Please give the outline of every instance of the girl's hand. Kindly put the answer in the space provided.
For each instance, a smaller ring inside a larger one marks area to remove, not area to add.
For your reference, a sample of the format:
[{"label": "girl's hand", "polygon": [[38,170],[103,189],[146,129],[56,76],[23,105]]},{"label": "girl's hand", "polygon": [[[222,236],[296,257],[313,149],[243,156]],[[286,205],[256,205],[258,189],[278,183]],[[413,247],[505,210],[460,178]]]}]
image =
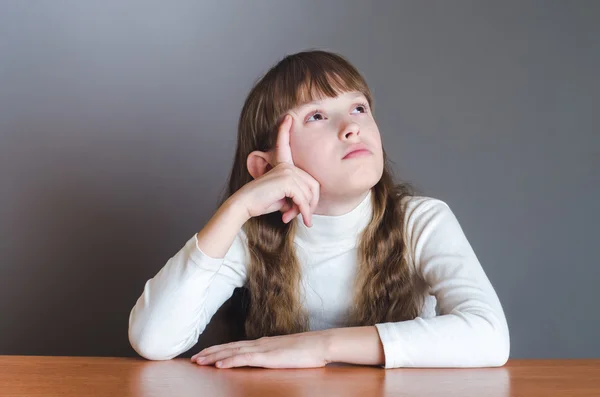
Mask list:
[{"label": "girl's hand", "polygon": [[227,368],[245,366],[272,368],[306,368],[323,367],[328,363],[326,359],[327,339],[324,333],[317,331],[270,337],[264,337],[256,340],[235,342],[221,345],[217,345],[204,349],[192,357],[191,361],[200,365],[215,365],[219,368]]},{"label": "girl's hand", "polygon": [[274,167],[256,179],[246,184],[233,195],[245,207],[250,218],[277,211],[283,212],[282,219],[285,224],[301,213],[307,227],[312,225],[312,214],[318,205],[320,185],[311,175],[294,165],[289,141],[293,118],[287,114],[279,129],[276,146],[274,153]]}]

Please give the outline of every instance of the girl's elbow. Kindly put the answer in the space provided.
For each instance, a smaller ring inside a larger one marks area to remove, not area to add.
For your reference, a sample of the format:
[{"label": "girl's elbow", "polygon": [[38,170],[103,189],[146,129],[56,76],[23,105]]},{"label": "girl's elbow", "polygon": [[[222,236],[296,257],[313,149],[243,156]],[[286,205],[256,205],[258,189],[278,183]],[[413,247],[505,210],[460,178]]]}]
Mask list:
[{"label": "girl's elbow", "polygon": [[499,367],[503,366],[508,362],[510,354],[510,340],[508,332],[496,332],[496,339],[492,346],[494,347],[488,352],[490,353],[487,357],[487,366],[492,367]]},{"label": "girl's elbow", "polygon": [[510,354],[510,339],[508,334],[507,334],[501,339],[503,339],[503,343],[501,348],[497,354],[497,358],[496,356],[497,361],[496,363],[498,367],[503,366],[508,362]]},{"label": "girl's elbow", "polygon": [[174,352],[172,348],[158,342],[160,339],[153,337],[151,333],[146,332],[142,332],[142,329],[137,331],[130,328],[128,334],[130,345],[138,355],[148,360],[168,360],[176,357],[178,353]]},{"label": "girl's elbow", "polygon": [[130,332],[129,338],[130,344],[136,353],[143,358],[150,360],[166,360],[170,358],[155,344],[151,341],[146,338],[140,337],[132,337],[132,334]]},{"label": "girl's elbow", "polygon": [[485,366],[494,367],[500,367],[505,365],[508,361],[510,353],[510,336],[508,326],[505,317],[488,314],[485,316],[479,316],[484,320],[485,320],[487,332],[482,332],[482,336],[485,336],[483,341],[483,346],[490,346],[485,350],[489,353],[485,355]]}]

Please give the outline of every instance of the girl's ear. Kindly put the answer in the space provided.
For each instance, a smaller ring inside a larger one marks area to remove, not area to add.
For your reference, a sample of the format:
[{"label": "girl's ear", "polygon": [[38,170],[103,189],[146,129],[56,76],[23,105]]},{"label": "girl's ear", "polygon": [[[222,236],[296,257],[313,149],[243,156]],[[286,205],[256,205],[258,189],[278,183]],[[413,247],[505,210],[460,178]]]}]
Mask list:
[{"label": "girl's ear", "polygon": [[271,152],[254,151],[248,155],[247,162],[247,167],[250,174],[255,180],[260,177],[273,168],[270,163],[271,157]]}]

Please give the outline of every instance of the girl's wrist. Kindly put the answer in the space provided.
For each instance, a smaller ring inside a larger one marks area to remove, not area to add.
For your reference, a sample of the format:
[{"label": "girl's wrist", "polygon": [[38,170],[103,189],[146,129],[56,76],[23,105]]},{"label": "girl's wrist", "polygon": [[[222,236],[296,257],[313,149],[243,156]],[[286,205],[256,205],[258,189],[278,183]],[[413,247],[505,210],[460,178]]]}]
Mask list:
[{"label": "girl's wrist", "polygon": [[234,194],[225,201],[222,206],[222,210],[230,216],[236,219],[241,228],[245,222],[251,218],[246,207],[236,194]]},{"label": "girl's wrist", "polygon": [[335,340],[335,329],[330,329],[322,331],[322,335],[323,357],[324,361],[327,363],[335,362],[336,360],[334,348]]},{"label": "girl's wrist", "polygon": [[362,326],[360,327],[355,327],[333,328],[322,331],[324,360],[328,363],[333,362],[342,362],[363,365],[385,365],[385,356],[378,332],[375,326]]}]

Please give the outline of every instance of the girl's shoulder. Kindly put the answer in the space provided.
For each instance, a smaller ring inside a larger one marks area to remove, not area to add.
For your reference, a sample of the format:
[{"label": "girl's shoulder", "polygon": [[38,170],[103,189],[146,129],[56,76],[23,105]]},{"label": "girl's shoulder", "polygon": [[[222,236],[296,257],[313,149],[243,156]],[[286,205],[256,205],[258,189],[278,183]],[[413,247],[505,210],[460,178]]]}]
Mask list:
[{"label": "girl's shoulder", "polygon": [[403,207],[406,212],[405,216],[406,218],[410,217],[430,211],[446,211],[450,209],[448,204],[444,201],[440,199],[432,197],[424,196],[406,196],[401,199],[401,203]]},{"label": "girl's shoulder", "polygon": [[418,232],[428,225],[439,225],[454,221],[455,217],[448,204],[444,201],[437,198],[425,196],[406,196],[402,198],[401,202],[404,213],[404,226],[407,233],[412,234],[411,232]]}]

